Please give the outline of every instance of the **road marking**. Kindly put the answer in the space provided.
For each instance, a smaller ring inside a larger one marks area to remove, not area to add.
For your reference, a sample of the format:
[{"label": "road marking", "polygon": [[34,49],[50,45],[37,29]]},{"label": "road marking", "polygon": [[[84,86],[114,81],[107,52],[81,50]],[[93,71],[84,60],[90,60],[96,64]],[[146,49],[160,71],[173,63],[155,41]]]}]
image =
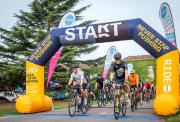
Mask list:
[{"label": "road marking", "polygon": [[[21,116],[25,116],[29,117],[27,116],[41,117],[45,117],[49,116],[54,117],[70,117],[69,114],[11,114],[8,116],[14,117]],[[126,116],[121,116],[118,118],[127,119],[136,119],[151,120],[159,120],[159,118],[157,116],[153,115],[154,116],[150,115],[152,116],[142,115],[124,115]],[[112,115],[103,115],[87,114],[76,114],[75,117],[86,118],[99,118],[99,119],[101,118],[114,119],[114,116]]]},{"label": "road marking", "polygon": [[[152,114],[141,114],[135,113],[133,114],[126,114],[129,115],[133,115],[131,116],[135,115],[139,115],[152,116],[156,116]],[[103,112],[101,113],[99,114],[101,115],[114,115],[114,113]]]}]

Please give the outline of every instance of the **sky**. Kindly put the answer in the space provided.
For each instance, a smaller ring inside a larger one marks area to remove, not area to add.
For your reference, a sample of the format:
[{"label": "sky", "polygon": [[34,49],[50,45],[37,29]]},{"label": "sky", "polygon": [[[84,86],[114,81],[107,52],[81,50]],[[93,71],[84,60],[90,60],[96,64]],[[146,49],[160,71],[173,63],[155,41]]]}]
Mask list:
[{"label": "sky", "polygon": [[[165,36],[164,32],[159,16],[159,9],[162,3],[166,2],[170,5],[172,14],[174,20],[176,35],[177,44],[179,49],[180,49],[180,36],[180,14],[177,13],[180,11],[180,1],[178,0],[124,0],[81,0],[73,10],[74,10],[89,4],[93,5],[84,12],[81,14],[84,16],[84,20],[97,20],[95,23],[109,22],[125,20],[131,19],[140,18],[142,19],[158,32],[164,36]],[[110,46],[116,46],[116,49],[122,53],[123,58],[128,57],[126,56],[141,55],[145,55],[149,53],[147,52],[136,43],[132,40],[127,40],[129,41],[112,42],[97,44],[94,45],[99,45],[99,48],[95,51],[88,55],[81,55],[83,56],[76,58],[82,60],[95,59],[102,56],[106,55],[107,51]],[[15,23],[17,18],[13,17],[14,13],[18,13],[19,11],[20,10],[29,11],[28,3],[29,4],[32,0],[1,0],[0,3],[0,27],[2,27],[8,29],[12,27]]]}]

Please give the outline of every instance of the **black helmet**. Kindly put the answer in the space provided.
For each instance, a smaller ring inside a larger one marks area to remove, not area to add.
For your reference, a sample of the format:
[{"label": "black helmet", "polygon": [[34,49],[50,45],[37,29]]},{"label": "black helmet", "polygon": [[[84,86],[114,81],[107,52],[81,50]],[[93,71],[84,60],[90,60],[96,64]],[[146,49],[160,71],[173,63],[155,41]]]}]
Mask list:
[{"label": "black helmet", "polygon": [[79,65],[77,64],[73,64],[71,68],[72,69],[79,68]]},{"label": "black helmet", "polygon": [[118,52],[114,54],[114,59],[121,59],[122,56],[121,53]]}]

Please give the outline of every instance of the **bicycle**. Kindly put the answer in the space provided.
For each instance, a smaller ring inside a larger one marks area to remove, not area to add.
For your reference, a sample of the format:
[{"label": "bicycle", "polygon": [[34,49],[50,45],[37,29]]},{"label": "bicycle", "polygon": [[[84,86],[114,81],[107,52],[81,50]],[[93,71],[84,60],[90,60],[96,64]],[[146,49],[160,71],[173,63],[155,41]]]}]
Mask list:
[{"label": "bicycle", "polygon": [[113,93],[112,86],[111,85],[107,85],[105,88],[106,93],[105,91],[106,95],[106,100],[105,98],[106,105],[108,102],[112,103],[113,101]]},{"label": "bicycle", "polygon": [[152,91],[150,89],[146,89],[147,91],[145,94],[146,102],[149,103],[150,103],[150,101],[152,97]]},{"label": "bicycle", "polygon": [[97,101],[98,103],[98,107],[101,107],[102,105],[105,106],[105,103],[104,94],[103,90],[99,88],[98,91],[98,97]]},{"label": "bicycle", "polygon": [[138,102],[137,96],[136,87],[132,87],[131,90],[131,109],[133,113],[135,109],[136,110],[137,110]]},{"label": "bicycle", "polygon": [[94,97],[95,96],[92,90],[91,89],[90,83],[88,83],[86,88],[87,92],[87,109],[90,110],[88,109],[92,108]]},{"label": "bicycle", "polygon": [[[87,110],[87,104],[86,100],[87,102],[87,97],[84,97],[82,101],[82,97],[80,100],[80,93],[81,95],[80,91],[81,93],[80,89],[81,90],[79,85],[76,86],[72,86],[71,89],[72,94],[71,94],[68,106],[69,115],[72,117],[74,117],[76,112],[80,112],[79,111],[79,109],[81,110],[82,114],[86,114]],[[78,111],[77,110],[78,108]]]},{"label": "bicycle", "polygon": [[88,95],[87,99],[88,97],[87,106],[88,111],[91,107],[92,108],[94,96],[90,93],[92,92],[89,93],[89,91],[87,97]]},{"label": "bicycle", "polygon": [[127,103],[125,101],[125,96],[123,88],[124,90],[124,84],[122,83],[116,83],[115,86],[115,90],[114,91],[115,95],[114,100],[114,115],[115,119],[118,119],[121,111],[122,113],[122,115],[125,116],[126,114],[127,107]]}]

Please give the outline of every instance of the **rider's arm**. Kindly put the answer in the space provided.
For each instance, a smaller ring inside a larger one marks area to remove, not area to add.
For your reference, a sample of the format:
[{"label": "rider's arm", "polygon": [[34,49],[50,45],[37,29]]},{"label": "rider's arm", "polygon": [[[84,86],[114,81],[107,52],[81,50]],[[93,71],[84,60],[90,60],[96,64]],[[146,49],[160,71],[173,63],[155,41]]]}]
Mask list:
[{"label": "rider's arm", "polygon": [[80,84],[82,88],[83,80],[84,79],[81,79]]},{"label": "rider's arm", "polygon": [[105,82],[103,78],[103,89],[105,89]]},{"label": "rider's arm", "polygon": [[73,75],[71,73],[70,81],[69,79],[68,85],[69,87],[72,83],[73,79]]},{"label": "rider's arm", "polygon": [[114,77],[114,72],[111,71],[110,76],[110,82],[112,82]]},{"label": "rider's arm", "polygon": [[115,74],[114,63],[112,63],[110,69],[110,83],[112,84],[113,79]]},{"label": "rider's arm", "polygon": [[139,78],[137,73],[137,85],[136,83],[137,87],[139,83]]},{"label": "rider's arm", "polygon": [[81,77],[80,84],[82,88],[83,81],[86,80],[84,78],[84,74],[85,73],[81,72]]},{"label": "rider's arm", "polygon": [[95,90],[97,90],[97,84],[98,86],[97,81],[95,85]]},{"label": "rider's arm", "polygon": [[128,70],[126,68],[125,73],[125,80],[128,81]]},{"label": "rider's arm", "polygon": [[126,62],[125,65],[125,80],[128,81],[128,68]]}]

